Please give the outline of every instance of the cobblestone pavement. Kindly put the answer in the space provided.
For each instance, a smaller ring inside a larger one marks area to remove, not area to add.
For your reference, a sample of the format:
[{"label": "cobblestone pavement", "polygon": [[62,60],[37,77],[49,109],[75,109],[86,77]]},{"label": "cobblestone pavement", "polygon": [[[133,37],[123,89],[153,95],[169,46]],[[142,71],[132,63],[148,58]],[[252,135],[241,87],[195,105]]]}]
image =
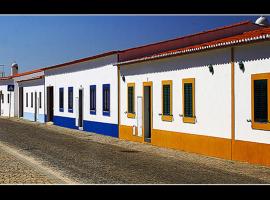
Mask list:
[{"label": "cobblestone pavement", "polygon": [[0,149],[0,184],[57,184],[61,183],[59,180],[52,177],[35,169],[34,166],[31,166],[12,155],[2,149]]},{"label": "cobblestone pavement", "polygon": [[231,161],[168,149],[156,147],[155,146],[126,141],[91,133],[75,130],[67,129],[51,125],[40,124],[16,119],[6,119],[0,118],[0,141],[4,142],[22,151],[28,155],[41,160],[47,165],[59,171],[67,177],[80,183],[97,184],[153,184],[157,183],[164,184],[212,184],[232,184],[237,183],[250,184],[270,183],[270,168],[238,162]]}]

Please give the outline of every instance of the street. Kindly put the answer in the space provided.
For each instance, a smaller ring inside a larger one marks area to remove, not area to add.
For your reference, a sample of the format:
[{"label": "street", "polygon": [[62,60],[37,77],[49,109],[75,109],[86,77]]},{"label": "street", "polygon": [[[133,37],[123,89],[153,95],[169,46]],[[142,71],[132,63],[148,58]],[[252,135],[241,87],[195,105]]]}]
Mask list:
[{"label": "street", "polygon": [[[214,158],[199,155],[190,153],[156,147],[151,145],[131,142],[109,137],[81,131],[68,129],[55,126],[23,121],[19,119],[10,119],[0,118],[0,142],[22,153],[39,161],[39,165],[43,165],[47,168],[60,174],[66,178],[80,184],[225,184],[241,183],[245,184],[258,183],[270,183],[270,168]],[[0,166],[0,180],[4,179],[3,170],[5,161]],[[44,181],[48,184],[56,182]]]}]

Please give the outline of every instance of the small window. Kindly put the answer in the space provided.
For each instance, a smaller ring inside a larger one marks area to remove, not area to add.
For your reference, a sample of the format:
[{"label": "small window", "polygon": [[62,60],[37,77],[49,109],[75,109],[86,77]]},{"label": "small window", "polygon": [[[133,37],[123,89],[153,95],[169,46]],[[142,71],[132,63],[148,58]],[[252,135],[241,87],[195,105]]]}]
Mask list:
[{"label": "small window", "polygon": [[127,111],[128,109],[127,113],[127,117],[131,118],[135,118],[135,83],[128,83],[127,86],[128,90],[127,88],[127,99],[128,97],[127,102],[128,106]]},{"label": "small window", "polygon": [[165,121],[172,121],[172,88],[172,81],[170,80],[166,81],[162,81],[162,120]]},{"label": "small window", "polygon": [[7,94],[7,98],[9,104],[10,102],[10,94]]},{"label": "small window", "polygon": [[31,108],[33,108],[33,92],[31,92]]},{"label": "small window", "polygon": [[26,107],[28,107],[28,93],[26,93]]},{"label": "small window", "polygon": [[4,103],[4,94],[2,94],[2,103]]},{"label": "small window", "polygon": [[43,93],[39,92],[39,108],[42,108],[42,94]]},{"label": "small window", "polygon": [[64,112],[64,88],[59,88],[59,110],[60,112]]},{"label": "small window", "polygon": [[103,84],[103,115],[108,116],[110,116],[110,84]]},{"label": "small window", "polygon": [[270,130],[270,126],[269,107],[269,93],[268,95],[269,86],[270,74],[253,74],[252,76],[251,74],[252,84],[252,92],[251,90],[252,96],[252,128],[257,129],[266,130]]},{"label": "small window", "polygon": [[194,78],[190,78],[188,79],[183,79],[182,82],[182,87],[183,93],[182,91],[183,105],[183,122],[186,123],[195,123],[195,86],[195,80]]},{"label": "small window", "polygon": [[90,114],[96,114],[96,85],[91,85],[90,88]]},{"label": "small window", "polygon": [[73,87],[68,87],[68,112],[71,112],[72,114],[73,110]]}]

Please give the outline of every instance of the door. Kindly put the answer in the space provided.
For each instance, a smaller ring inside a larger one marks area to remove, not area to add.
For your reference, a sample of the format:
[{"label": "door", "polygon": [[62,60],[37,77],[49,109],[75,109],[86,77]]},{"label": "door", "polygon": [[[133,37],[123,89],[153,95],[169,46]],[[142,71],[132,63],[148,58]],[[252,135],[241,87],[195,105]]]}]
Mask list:
[{"label": "door", "polygon": [[23,106],[24,108],[23,101],[23,87],[19,87],[19,117],[23,117]]},{"label": "door", "polygon": [[151,120],[152,114],[152,96],[151,98],[152,93],[151,91],[152,89],[150,85],[146,85],[143,90],[144,94],[144,138],[145,142],[151,142],[151,130],[152,124],[151,126],[152,118]]},{"label": "door", "polygon": [[54,99],[53,86],[48,86],[47,89],[47,122],[52,122],[53,120],[54,110],[53,112],[54,104]]},{"label": "door", "polygon": [[138,95],[137,100],[137,120],[138,136],[141,137],[142,137],[142,97],[139,97]]},{"label": "door", "polygon": [[37,92],[35,92],[34,97],[34,121],[37,121]]},{"label": "door", "polygon": [[79,89],[79,97],[78,104],[79,102],[78,109],[78,127],[82,127],[83,125],[83,90],[81,89]]}]

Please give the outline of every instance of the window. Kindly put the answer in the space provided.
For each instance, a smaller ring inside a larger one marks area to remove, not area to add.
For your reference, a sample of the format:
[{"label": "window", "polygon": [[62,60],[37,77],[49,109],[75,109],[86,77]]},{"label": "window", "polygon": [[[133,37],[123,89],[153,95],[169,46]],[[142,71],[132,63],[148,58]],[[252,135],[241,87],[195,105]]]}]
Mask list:
[{"label": "window", "polygon": [[127,86],[128,90],[127,88],[127,102],[128,106],[127,117],[131,118],[135,118],[135,83],[128,83]]},{"label": "window", "polygon": [[172,88],[172,81],[170,80],[166,81],[162,81],[162,120],[165,121],[172,121]]},{"label": "window", "polygon": [[28,107],[28,93],[26,93],[26,107]]},{"label": "window", "polygon": [[8,103],[10,103],[10,94],[7,94]]},{"label": "window", "polygon": [[68,87],[68,112],[71,112],[72,114],[73,110],[73,87]]},{"label": "window", "polygon": [[31,108],[33,108],[33,92],[31,92]]},{"label": "window", "polygon": [[270,74],[264,73],[266,74],[255,74],[251,75],[251,81],[252,81],[251,85],[252,91],[251,90],[252,96],[252,128],[257,129],[266,130],[270,130],[270,123],[269,125],[270,119],[269,100],[270,100],[268,92],[270,88],[270,81],[269,83],[270,78]]},{"label": "window", "polygon": [[4,103],[4,94],[2,94],[2,103]]},{"label": "window", "polygon": [[91,85],[90,88],[90,114],[96,114],[96,85]]},{"label": "window", "polygon": [[195,86],[195,79],[193,78],[189,78],[187,79],[183,79],[182,82],[182,86],[183,110],[183,122],[186,123],[195,123]]},{"label": "window", "polygon": [[42,94],[43,93],[39,92],[39,108],[42,108]]},{"label": "window", "polygon": [[110,116],[110,84],[103,84],[103,115],[108,116]]},{"label": "window", "polygon": [[64,88],[59,88],[59,110],[60,112],[64,112]]}]

